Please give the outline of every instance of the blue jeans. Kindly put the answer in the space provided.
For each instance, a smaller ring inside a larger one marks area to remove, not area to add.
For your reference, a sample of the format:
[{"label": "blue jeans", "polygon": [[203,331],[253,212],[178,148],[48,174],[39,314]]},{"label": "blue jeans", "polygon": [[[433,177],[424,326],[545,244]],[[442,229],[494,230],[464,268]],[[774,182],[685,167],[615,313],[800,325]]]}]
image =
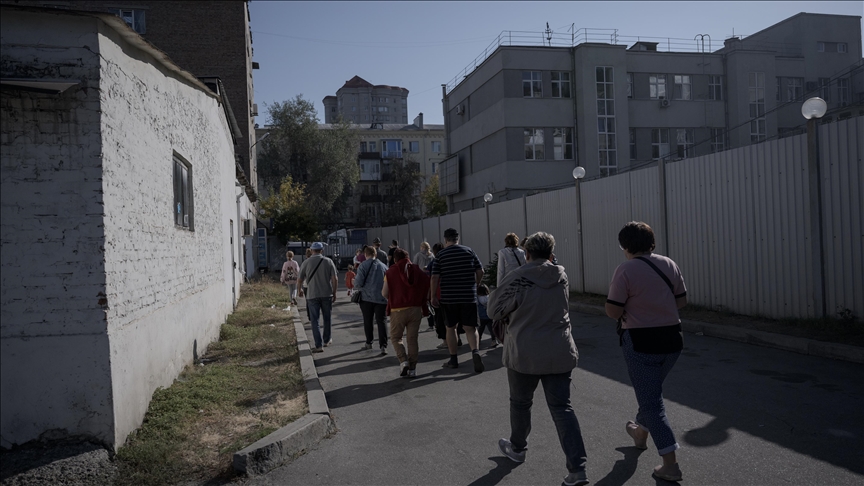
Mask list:
[{"label": "blue jeans", "polygon": [[[325,342],[329,342],[331,338],[331,321],[332,299],[330,296],[325,298],[319,298],[307,299],[307,308],[309,312],[309,317],[312,329],[314,342],[316,348],[321,348]],[[319,326],[319,316],[323,313],[323,321],[324,329],[323,342]]]},{"label": "blue jeans", "polygon": [[662,388],[663,382],[680,355],[680,351],[668,354],[648,354],[634,351],[629,332],[625,332],[622,337],[622,349],[639,408],[635,421],[649,431],[660,456],[677,450],[679,447],[666,415],[662,394]]},{"label": "blue jeans", "polygon": [[542,382],[547,404],[556,427],[560,444],[565,455],[568,472],[574,473],[586,470],[587,456],[578,420],[570,403],[570,395],[571,373],[540,375],[523,374],[508,368],[508,379],[510,391],[510,412],[511,434],[510,441],[515,452],[521,452],[527,449],[527,438],[531,429],[531,409],[534,395],[538,382]]}]

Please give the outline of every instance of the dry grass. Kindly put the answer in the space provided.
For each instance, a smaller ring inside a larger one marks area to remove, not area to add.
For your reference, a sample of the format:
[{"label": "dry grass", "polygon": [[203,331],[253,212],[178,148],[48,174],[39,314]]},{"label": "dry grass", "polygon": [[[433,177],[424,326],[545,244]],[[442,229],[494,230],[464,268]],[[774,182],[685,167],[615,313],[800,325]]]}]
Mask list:
[{"label": "dry grass", "polygon": [[188,367],[170,388],[155,391],[143,424],[118,452],[120,484],[153,485],[216,481],[230,481],[234,474],[231,465],[233,453],[303,416],[308,410],[293,325],[288,313],[282,310],[289,302],[287,291],[276,282],[266,280],[243,285],[237,309],[222,327],[219,341],[211,345],[198,364]]}]

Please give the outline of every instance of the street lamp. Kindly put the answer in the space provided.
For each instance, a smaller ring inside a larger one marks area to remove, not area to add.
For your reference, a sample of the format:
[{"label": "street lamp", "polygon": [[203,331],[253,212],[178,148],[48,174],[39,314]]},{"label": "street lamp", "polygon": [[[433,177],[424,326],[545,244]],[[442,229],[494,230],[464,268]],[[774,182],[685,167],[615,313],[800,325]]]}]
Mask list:
[{"label": "street lamp", "polygon": [[490,262],[492,261],[491,240],[491,231],[489,213],[489,203],[493,200],[493,195],[490,193],[485,193],[483,197],[486,214],[487,232],[487,254]]},{"label": "street lamp", "polygon": [[578,166],[573,169],[572,174],[575,181],[576,211],[577,241],[577,260],[579,265],[580,285],[579,291],[584,293],[585,289],[584,281],[585,283],[584,256],[583,248],[582,225],[581,197],[580,180],[585,177],[586,172],[583,167]]},{"label": "street lamp", "polygon": [[810,202],[811,228],[811,237],[814,253],[818,251],[819,257],[819,268],[814,268],[814,274],[820,275],[821,299],[821,310],[823,318],[827,313],[823,236],[822,197],[821,190],[822,180],[820,172],[819,147],[819,136],[817,122],[827,111],[827,105],[825,101],[817,96],[804,101],[801,110],[803,116],[807,121],[807,141]]}]

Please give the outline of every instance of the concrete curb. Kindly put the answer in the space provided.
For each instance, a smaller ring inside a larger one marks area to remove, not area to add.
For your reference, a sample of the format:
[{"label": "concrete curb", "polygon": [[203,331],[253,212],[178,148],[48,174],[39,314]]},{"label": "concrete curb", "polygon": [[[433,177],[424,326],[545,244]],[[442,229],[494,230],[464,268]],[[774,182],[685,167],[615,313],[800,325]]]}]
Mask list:
[{"label": "concrete curb", "polygon": [[276,431],[235,453],[233,457],[233,469],[251,476],[260,475],[289,462],[299,455],[315,446],[319,442],[334,433],[336,429],[319,379],[303,324],[296,306],[291,310],[295,329],[302,373],[305,379],[309,412],[302,418]]},{"label": "concrete curb", "polygon": [[[692,333],[700,333],[704,335],[756,345],[781,349],[807,355],[860,363],[864,363],[864,348],[803,338],[736,327],[713,324],[689,320],[682,320],[682,327],[684,331]],[[601,306],[574,302],[570,302],[570,309],[588,314],[605,315],[605,308]]]}]

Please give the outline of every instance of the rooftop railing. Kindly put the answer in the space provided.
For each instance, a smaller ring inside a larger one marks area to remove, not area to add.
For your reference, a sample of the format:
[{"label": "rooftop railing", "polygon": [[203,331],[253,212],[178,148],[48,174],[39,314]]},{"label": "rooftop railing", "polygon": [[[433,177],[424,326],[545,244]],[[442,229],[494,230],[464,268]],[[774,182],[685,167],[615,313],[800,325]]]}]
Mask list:
[{"label": "rooftop railing", "polygon": [[[711,39],[708,35],[697,35],[693,39],[641,36],[623,36],[618,34],[618,29],[582,28],[577,30],[560,33],[551,32],[503,31],[470,63],[451,80],[446,85],[446,93],[451,91],[496,51],[500,46],[555,47],[568,48],[587,43],[602,43],[614,45],[625,45],[629,48],[639,42],[655,43],[657,52],[713,53],[715,48],[723,48],[723,42]],[[763,41],[759,40],[748,41],[745,36],[736,36],[744,42],[736,44],[737,49],[774,51],[781,55],[790,56],[801,56],[801,50],[799,45]]]}]

